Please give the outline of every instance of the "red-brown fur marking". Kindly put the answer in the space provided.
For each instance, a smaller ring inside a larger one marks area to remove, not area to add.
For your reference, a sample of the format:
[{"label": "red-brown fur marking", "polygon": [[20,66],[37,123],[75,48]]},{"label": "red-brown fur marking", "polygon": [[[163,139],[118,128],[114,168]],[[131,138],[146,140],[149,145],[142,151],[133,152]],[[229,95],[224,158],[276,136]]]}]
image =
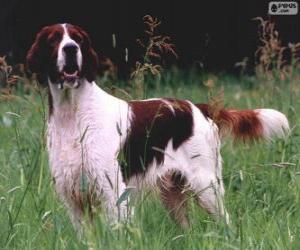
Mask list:
[{"label": "red-brown fur marking", "polygon": [[225,134],[231,132],[235,139],[249,140],[258,139],[263,136],[263,128],[260,120],[259,120],[257,112],[254,110],[230,110],[222,109],[215,112],[208,104],[195,104],[202,112],[205,116],[212,119],[216,123],[220,130],[221,134]]}]

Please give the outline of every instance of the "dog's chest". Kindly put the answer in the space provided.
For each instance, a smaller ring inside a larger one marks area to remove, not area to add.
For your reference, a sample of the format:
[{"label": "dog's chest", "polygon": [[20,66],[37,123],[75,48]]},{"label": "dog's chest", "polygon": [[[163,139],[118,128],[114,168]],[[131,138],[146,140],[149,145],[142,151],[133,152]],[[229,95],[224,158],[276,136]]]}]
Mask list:
[{"label": "dog's chest", "polygon": [[70,199],[81,205],[88,192],[89,194],[90,190],[89,184],[94,182],[97,176],[94,168],[93,160],[95,157],[88,152],[94,152],[95,145],[91,138],[98,138],[93,132],[93,130],[88,130],[88,127],[94,127],[95,125],[93,121],[81,119],[76,115],[62,121],[58,119],[49,120],[47,137],[48,143],[48,149],[51,171],[55,186],[56,191],[66,199]]},{"label": "dog's chest", "polygon": [[115,117],[111,116],[96,116],[92,111],[90,116],[85,114],[83,115],[78,114],[73,117],[68,117],[60,120],[54,119],[49,121],[48,128],[47,140],[50,165],[53,177],[57,180],[59,177],[63,182],[70,181],[70,178],[75,180],[84,172],[95,177],[102,170],[112,165],[117,156],[117,153],[123,142],[127,131],[125,119],[120,119],[119,114]]},{"label": "dog's chest", "polygon": [[81,140],[80,135],[81,133],[76,122],[67,124],[68,123],[55,123],[50,121],[48,125],[48,133],[47,138],[49,157],[51,169],[54,178],[64,176],[68,176],[72,171],[72,174],[76,174],[84,165],[81,152],[84,150]]}]

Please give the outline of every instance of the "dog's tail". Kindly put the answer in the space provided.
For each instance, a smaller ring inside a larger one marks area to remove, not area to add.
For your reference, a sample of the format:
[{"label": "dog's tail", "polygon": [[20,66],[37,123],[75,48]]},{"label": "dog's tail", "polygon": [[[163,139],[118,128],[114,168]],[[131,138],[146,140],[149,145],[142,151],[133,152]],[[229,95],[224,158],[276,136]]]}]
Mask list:
[{"label": "dog's tail", "polygon": [[269,109],[242,110],[226,109],[221,109],[217,110],[213,109],[210,105],[206,104],[195,104],[202,112],[205,116],[213,120],[217,125],[222,136],[231,135],[234,139],[251,140],[264,139],[269,140],[275,136],[279,137],[283,137],[289,130],[289,124],[286,116],[277,110]]}]

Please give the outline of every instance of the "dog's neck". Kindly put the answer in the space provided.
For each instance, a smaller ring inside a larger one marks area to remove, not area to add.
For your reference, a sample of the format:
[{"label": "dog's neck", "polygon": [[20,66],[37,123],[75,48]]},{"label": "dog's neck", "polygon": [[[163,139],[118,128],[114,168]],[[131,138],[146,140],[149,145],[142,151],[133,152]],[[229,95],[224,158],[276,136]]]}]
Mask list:
[{"label": "dog's neck", "polygon": [[56,119],[63,119],[61,120],[71,119],[75,118],[75,115],[79,107],[87,103],[91,95],[94,83],[90,83],[85,79],[78,79],[79,83],[77,88],[73,88],[65,87],[61,88],[59,84],[54,84],[49,81],[49,117],[53,116]]},{"label": "dog's neck", "polygon": [[[49,83],[49,96],[50,100],[49,113],[49,123],[54,123],[56,127],[61,127],[61,128],[73,126],[79,123],[85,123],[88,119],[90,123],[93,122],[100,117],[111,117],[122,112],[127,114],[128,110],[128,106],[126,102],[109,94],[97,86],[95,82],[89,82],[84,79],[77,88],[61,89],[58,88],[57,84]],[[96,113],[98,117],[94,117]]]}]

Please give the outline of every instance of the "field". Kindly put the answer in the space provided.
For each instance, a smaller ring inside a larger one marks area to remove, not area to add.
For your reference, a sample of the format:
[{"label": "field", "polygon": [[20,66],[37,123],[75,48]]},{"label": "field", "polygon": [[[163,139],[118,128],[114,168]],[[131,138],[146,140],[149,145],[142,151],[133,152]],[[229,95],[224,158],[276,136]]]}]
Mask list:
[{"label": "field", "polygon": [[[268,143],[234,143],[228,138],[223,141],[222,154],[224,163],[225,203],[230,215],[231,223],[228,227],[223,221],[216,222],[191,201],[189,205],[189,215],[192,226],[187,230],[183,230],[171,220],[154,193],[145,192],[137,202],[135,214],[127,224],[121,224],[111,227],[99,212],[92,229],[86,229],[84,235],[79,239],[71,224],[64,205],[59,201],[55,192],[50,174],[44,140],[45,124],[47,117],[47,104],[46,91],[27,90],[22,86],[18,86],[9,98],[1,98],[0,107],[0,248],[7,249],[157,249],[300,249],[300,200],[299,136],[300,90],[299,86],[300,74],[296,71],[284,78],[275,76],[270,79],[256,76],[247,76],[233,77],[226,75],[208,75],[193,71],[187,72],[171,71],[164,73],[160,79],[151,82],[151,86],[143,93],[144,97],[159,97],[166,96],[187,99],[196,102],[205,102],[209,101],[208,92],[217,93],[222,87],[224,92],[223,100],[226,107],[249,108],[269,107],[280,110],[288,116],[292,130],[290,136],[285,139],[277,139]],[[125,88],[124,84],[115,82],[114,94],[126,99],[130,98],[120,90]],[[108,91],[111,91],[111,83],[103,78],[98,84]],[[215,85],[210,91],[205,85]],[[134,97],[134,91],[127,89]]]}]

